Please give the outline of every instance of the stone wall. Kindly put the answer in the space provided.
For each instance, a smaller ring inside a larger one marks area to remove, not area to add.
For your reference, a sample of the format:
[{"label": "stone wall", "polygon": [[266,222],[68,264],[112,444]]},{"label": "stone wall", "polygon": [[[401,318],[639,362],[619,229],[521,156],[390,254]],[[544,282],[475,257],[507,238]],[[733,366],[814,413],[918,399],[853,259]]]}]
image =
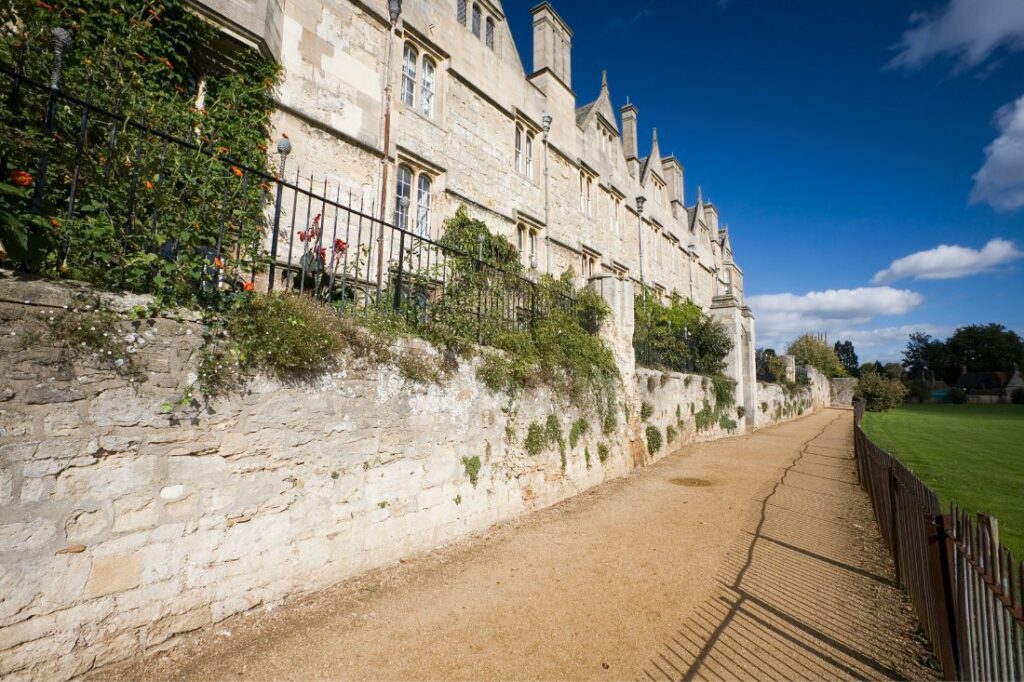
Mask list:
[{"label": "stone wall", "polygon": [[[528,427],[558,415],[564,440],[579,413],[543,389],[514,400],[483,388],[467,362],[441,385],[408,384],[393,367],[348,367],[299,386],[258,378],[242,394],[216,402],[206,411],[165,413],[164,402],[181,396],[193,370],[202,330],[196,320],[159,318],[123,324],[106,332],[129,351],[139,375],[126,375],[86,349],[61,348],[44,333],[49,320],[86,305],[67,286],[0,280],[0,299],[24,303],[0,302],[0,426],[0,674],[60,680],[174,642],[176,637],[231,615],[329,585],[357,573],[439,545],[575,494],[645,462],[636,433],[619,415],[617,429],[605,437],[595,416],[574,448],[566,443],[565,463],[554,445],[532,457],[522,447]],[[462,458],[476,456],[482,465],[475,485]],[[601,462],[599,443],[607,445],[607,459]]]},{"label": "stone wall", "polygon": [[800,369],[806,374],[808,381],[807,385],[799,384],[795,390],[790,390],[779,384],[762,382],[758,382],[758,402],[755,422],[758,428],[798,417],[832,404],[832,393],[829,379],[813,367],[808,366]]},{"label": "stone wall", "polygon": [[831,390],[831,405],[835,407],[849,407],[853,404],[854,397],[858,384],[858,379],[851,377],[838,377],[830,380]]}]

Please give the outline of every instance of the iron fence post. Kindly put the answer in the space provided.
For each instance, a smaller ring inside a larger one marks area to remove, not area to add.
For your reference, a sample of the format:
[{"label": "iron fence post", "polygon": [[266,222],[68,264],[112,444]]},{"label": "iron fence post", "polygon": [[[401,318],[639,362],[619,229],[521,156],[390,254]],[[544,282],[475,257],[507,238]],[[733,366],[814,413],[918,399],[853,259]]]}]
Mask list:
[{"label": "iron fence post", "polygon": [[280,167],[276,183],[276,194],[270,253],[270,262],[268,272],[268,293],[273,290],[276,270],[277,254],[279,239],[279,233],[284,176],[287,157],[293,148],[287,137],[283,137],[277,144],[277,149],[280,156]]},{"label": "iron fence post", "polygon": [[[53,136],[56,123],[57,104],[65,50],[70,46],[72,41],[71,34],[65,29],[61,27],[56,27],[52,30],[51,37],[54,50],[54,58],[51,76],[46,116],[44,128],[44,136],[48,145]],[[41,214],[50,155],[49,146],[44,151],[40,159],[33,199],[33,212]]]},{"label": "iron fence post", "polygon": [[952,571],[950,562],[952,540],[947,529],[952,517],[940,514],[933,517],[927,525],[930,530],[928,540],[928,555],[929,575],[932,597],[936,607],[937,620],[941,631],[933,634],[935,648],[943,670],[945,680],[958,680],[959,660],[956,603],[952,583]]},{"label": "iron fence post", "polygon": [[396,312],[400,311],[402,290],[402,281],[404,269],[403,265],[404,257],[404,252],[405,230],[400,230],[397,277],[393,300],[393,308]]}]

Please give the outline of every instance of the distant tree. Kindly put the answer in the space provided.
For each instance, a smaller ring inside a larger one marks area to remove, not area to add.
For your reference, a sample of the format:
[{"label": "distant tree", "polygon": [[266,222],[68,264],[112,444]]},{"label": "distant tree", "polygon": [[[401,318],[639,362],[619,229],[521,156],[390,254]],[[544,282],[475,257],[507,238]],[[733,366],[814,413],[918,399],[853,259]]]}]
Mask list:
[{"label": "distant tree", "polygon": [[903,375],[903,369],[901,363],[892,362],[883,364],[883,371],[882,373],[892,379],[901,379]]},{"label": "distant tree", "polygon": [[942,379],[949,382],[951,372],[953,384],[959,374],[959,367],[952,358],[945,343],[934,339],[928,334],[921,332],[914,332],[910,336],[907,346],[903,353],[903,360],[901,364],[911,378],[923,380]]},{"label": "distant tree", "polygon": [[861,374],[855,394],[857,398],[865,399],[867,409],[871,411],[885,411],[900,406],[906,397],[908,391],[901,382],[873,371],[868,371]]},{"label": "distant tree", "polygon": [[853,343],[848,340],[843,341],[837,341],[834,345],[833,349],[847,374],[851,376],[857,376],[858,370],[858,357],[855,351]]},{"label": "distant tree", "polygon": [[756,375],[759,380],[773,382],[777,380],[774,376],[771,370],[770,363],[771,359],[777,357],[776,351],[772,348],[757,348],[755,352]]},{"label": "distant tree", "polygon": [[969,371],[1010,371],[1015,366],[1024,367],[1024,340],[1016,333],[1007,329],[1002,325],[992,323],[984,325],[971,325],[959,328],[954,333],[946,342],[948,353],[957,364],[966,366]]},{"label": "distant tree", "polygon": [[824,341],[811,334],[805,334],[790,343],[787,349],[787,354],[795,356],[797,365],[811,365],[829,377],[844,376],[844,367],[833,349]]}]

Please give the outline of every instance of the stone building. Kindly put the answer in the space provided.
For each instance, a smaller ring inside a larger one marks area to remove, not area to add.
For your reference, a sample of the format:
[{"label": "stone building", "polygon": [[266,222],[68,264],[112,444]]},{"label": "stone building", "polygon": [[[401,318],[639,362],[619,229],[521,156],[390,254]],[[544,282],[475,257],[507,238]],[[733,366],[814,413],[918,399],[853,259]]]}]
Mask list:
[{"label": "stone building", "polygon": [[[547,1],[533,7],[533,68],[525,69],[499,0],[405,0],[394,23],[391,0],[193,0],[198,10],[223,27],[225,34],[274,56],[285,68],[274,125],[294,144],[294,163],[350,193],[367,206],[378,204],[386,168],[385,208],[379,215],[421,235],[438,237],[443,222],[460,204],[519,246],[525,266],[558,275],[570,267],[583,278],[610,276],[632,280],[666,296],[674,292],[693,300],[725,324],[736,344],[728,368],[748,414],[754,414],[754,319],[744,300],[744,280],[716,207],[697,194],[687,206],[681,160],[662,155],[655,130],[642,150],[637,106],[628,102],[616,110],[604,74],[597,100],[580,105],[572,88],[572,30]],[[389,144],[384,150],[386,108],[390,109]]]}]

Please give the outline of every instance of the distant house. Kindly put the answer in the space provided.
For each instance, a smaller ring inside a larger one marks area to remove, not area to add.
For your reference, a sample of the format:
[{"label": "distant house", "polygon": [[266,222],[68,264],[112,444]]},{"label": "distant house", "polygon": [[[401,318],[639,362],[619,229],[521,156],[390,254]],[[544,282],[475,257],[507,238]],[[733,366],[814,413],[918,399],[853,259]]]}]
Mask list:
[{"label": "distant house", "polygon": [[958,380],[957,387],[966,393],[969,402],[976,403],[1002,403],[1009,402],[1014,391],[1018,389],[1024,389],[1024,377],[1016,366],[1013,372],[964,372]]}]

